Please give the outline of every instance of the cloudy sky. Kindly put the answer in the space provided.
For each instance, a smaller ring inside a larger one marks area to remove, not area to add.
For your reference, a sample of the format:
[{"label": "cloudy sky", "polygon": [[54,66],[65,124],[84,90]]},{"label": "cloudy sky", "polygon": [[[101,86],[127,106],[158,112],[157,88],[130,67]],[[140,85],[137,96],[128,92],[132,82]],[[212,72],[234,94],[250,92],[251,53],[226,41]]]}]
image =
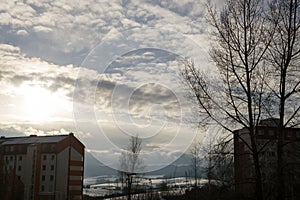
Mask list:
[{"label": "cloudy sky", "polygon": [[[126,148],[130,136],[139,136],[142,140],[144,161],[148,171],[156,169],[173,161],[189,147],[195,137],[203,138],[205,134],[188,123],[193,119],[193,106],[186,100],[179,74],[183,59],[191,58],[204,70],[213,70],[208,55],[209,45],[208,26],[205,19],[205,0],[75,0],[71,1],[59,0],[30,0],[24,1],[0,0],[0,134],[5,136],[66,134],[72,132],[86,145],[86,149],[104,163],[116,168],[122,149]],[[213,1],[220,7],[222,1]]]}]

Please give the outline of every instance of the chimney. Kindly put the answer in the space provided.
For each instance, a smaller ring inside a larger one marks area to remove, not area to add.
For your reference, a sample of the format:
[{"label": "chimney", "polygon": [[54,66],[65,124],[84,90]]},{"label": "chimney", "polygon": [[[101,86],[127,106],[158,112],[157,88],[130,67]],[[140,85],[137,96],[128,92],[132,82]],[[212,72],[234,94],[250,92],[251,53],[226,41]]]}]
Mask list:
[{"label": "chimney", "polygon": [[33,134],[31,135],[29,136],[31,137],[37,137],[37,135]]}]

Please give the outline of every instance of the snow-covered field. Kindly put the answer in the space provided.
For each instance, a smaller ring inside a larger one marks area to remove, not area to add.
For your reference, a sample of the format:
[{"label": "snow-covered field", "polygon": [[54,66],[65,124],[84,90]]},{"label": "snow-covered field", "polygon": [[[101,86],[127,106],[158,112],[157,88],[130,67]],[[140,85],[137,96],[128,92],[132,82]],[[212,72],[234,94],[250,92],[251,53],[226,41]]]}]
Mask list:
[{"label": "snow-covered field", "polygon": [[[90,196],[103,196],[110,195],[122,192],[122,184],[118,177],[114,176],[97,176],[99,177],[86,178],[84,181],[85,188],[84,189],[84,194]],[[157,189],[161,188],[163,184],[170,188],[183,188],[181,189],[192,187],[195,183],[195,179],[188,177],[164,178],[161,176],[145,176],[139,177],[134,179],[133,186],[140,189],[149,190],[150,188]],[[198,179],[198,186],[204,185],[207,183],[207,179]]]}]

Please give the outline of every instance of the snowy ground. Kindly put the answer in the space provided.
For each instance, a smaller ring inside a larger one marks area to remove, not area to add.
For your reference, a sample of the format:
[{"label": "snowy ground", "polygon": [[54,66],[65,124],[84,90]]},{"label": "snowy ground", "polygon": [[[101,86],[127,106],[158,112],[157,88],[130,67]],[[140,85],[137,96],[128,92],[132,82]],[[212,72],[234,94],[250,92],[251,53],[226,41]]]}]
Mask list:
[{"label": "snowy ground", "polygon": [[[85,187],[83,191],[85,195],[92,196],[103,196],[110,195],[118,193],[121,193],[122,185],[120,181],[118,181],[118,177],[108,176],[110,177],[102,176],[94,177],[85,179],[84,182]],[[170,188],[184,189],[193,186],[195,183],[195,179],[188,177],[189,178],[184,177],[170,178],[162,178],[162,176],[146,176],[140,177],[135,179],[136,182],[132,184],[141,189],[147,190],[152,189],[156,189],[160,188],[162,184],[166,184]],[[200,179],[197,181],[199,186],[206,184],[208,180]]]}]

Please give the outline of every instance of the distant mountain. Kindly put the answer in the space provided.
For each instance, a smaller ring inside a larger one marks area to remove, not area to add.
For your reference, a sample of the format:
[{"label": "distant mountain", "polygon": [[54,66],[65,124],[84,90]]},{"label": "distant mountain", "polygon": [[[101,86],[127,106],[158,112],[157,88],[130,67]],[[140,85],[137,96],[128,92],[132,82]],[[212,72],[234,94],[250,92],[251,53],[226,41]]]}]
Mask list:
[{"label": "distant mountain", "polygon": [[111,175],[115,175],[117,174],[117,170],[111,168],[106,166],[95,158],[91,153],[86,152],[85,155],[85,163],[84,176],[85,178],[97,176]]},{"label": "distant mountain", "polygon": [[[159,170],[147,173],[147,175],[160,175],[168,177],[177,177],[184,176],[187,174],[192,174],[191,157],[187,154],[183,154],[182,156],[178,158],[175,162]],[[85,159],[85,169],[84,174],[85,178],[93,177],[98,176],[106,176],[117,175],[117,170],[111,168],[106,166],[95,158],[92,154],[86,152]]]}]

